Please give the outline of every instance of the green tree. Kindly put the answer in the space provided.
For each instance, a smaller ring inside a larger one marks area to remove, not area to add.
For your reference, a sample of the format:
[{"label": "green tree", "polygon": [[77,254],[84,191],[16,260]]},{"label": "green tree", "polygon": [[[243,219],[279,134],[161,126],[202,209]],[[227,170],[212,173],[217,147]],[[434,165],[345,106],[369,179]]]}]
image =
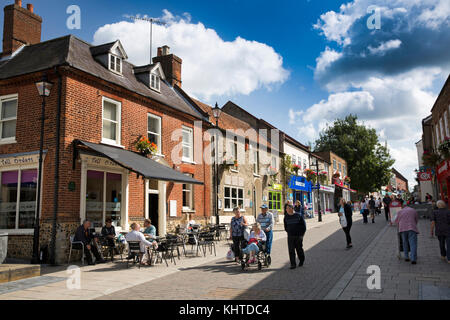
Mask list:
[{"label": "green tree", "polygon": [[391,172],[391,168],[395,161],[391,157],[388,148],[380,144],[375,129],[369,128],[362,124],[358,124],[356,115],[350,115],[343,119],[339,119],[335,120],[332,126],[327,126],[327,128],[320,133],[320,137],[315,141],[315,152],[332,151],[347,161],[348,175],[351,179],[352,188],[357,189],[359,193],[363,194],[380,190],[382,186],[388,185]]}]

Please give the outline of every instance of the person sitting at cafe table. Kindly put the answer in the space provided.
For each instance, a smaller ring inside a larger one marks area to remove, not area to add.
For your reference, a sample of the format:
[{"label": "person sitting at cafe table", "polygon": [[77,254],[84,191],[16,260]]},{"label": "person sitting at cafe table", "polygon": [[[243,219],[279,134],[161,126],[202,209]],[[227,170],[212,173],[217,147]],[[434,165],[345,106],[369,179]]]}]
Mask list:
[{"label": "person sitting at cafe table", "polygon": [[[93,237],[89,230],[91,225],[90,221],[85,220],[82,225],[77,228],[74,238],[73,242],[82,242],[84,246],[84,253],[89,265],[94,265],[91,253],[95,256],[96,262],[100,263],[104,263],[105,261],[99,252],[96,244],[97,238]],[[76,244],[73,246],[75,247],[78,245]]]},{"label": "person sitting at cafe table", "polygon": [[144,235],[140,230],[141,226],[137,223],[132,223],[131,226],[132,231],[127,234],[125,238],[127,242],[130,241],[140,241],[140,249],[141,253],[146,253],[146,247],[157,246],[157,242],[151,242],[147,241]]},{"label": "person sitting at cafe table", "polygon": [[112,224],[112,220],[111,218],[107,218],[105,221],[105,226],[102,227],[101,233],[104,238],[105,238],[106,242],[109,247],[115,247],[115,238],[116,234],[114,226]]},{"label": "person sitting at cafe table", "polygon": [[[151,224],[151,220],[149,219],[145,219],[144,222],[144,232],[143,232],[145,236],[147,236],[152,239],[156,239],[156,228],[155,226]],[[157,240],[152,240],[152,242],[155,242]]]}]

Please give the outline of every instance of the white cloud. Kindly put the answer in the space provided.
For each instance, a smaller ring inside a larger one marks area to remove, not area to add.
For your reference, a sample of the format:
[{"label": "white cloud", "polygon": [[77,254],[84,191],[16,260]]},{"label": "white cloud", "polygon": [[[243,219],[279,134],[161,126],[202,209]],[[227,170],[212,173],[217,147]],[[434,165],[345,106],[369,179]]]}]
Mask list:
[{"label": "white cloud", "polygon": [[[171,47],[171,52],[183,59],[182,79],[184,88],[193,95],[207,100],[214,95],[248,94],[262,87],[270,89],[275,85],[283,84],[289,78],[289,72],[283,66],[283,58],[271,47],[263,43],[248,40],[238,37],[232,41],[225,41],[213,29],[205,27],[202,23],[191,23],[189,14],[185,13],[182,17],[176,16],[164,9],[162,20],[166,22],[166,26],[153,25],[153,55],[156,55],[156,47],[164,45]],[[137,65],[149,64],[149,27],[147,22],[139,21],[130,22],[124,21],[112,24],[108,24],[98,29],[94,35],[94,43],[99,44],[120,39],[129,57],[129,61]]]},{"label": "white cloud", "polygon": [[326,47],[325,51],[321,52],[320,56],[316,59],[316,66],[315,73],[320,73],[324,72],[327,67],[337,60],[342,56],[342,53],[340,53],[328,47]]},{"label": "white cloud", "polygon": [[369,51],[373,54],[378,54],[383,55],[387,52],[386,51],[394,49],[399,48],[401,44],[401,40],[397,39],[395,40],[390,40],[386,42],[381,43],[379,46],[374,48],[371,46],[368,47]]}]

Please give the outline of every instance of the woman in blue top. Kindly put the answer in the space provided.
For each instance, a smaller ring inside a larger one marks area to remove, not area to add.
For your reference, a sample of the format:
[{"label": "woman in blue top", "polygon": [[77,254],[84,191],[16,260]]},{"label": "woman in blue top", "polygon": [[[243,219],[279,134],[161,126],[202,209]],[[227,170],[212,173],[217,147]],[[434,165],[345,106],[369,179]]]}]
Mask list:
[{"label": "woman in blue top", "polygon": [[156,227],[152,225],[151,226],[151,221],[150,219],[146,219],[144,222],[144,235],[149,235],[151,239],[149,239],[150,242],[154,242],[156,238]]},{"label": "woman in blue top", "polygon": [[241,255],[241,244],[244,239],[244,230],[248,225],[247,221],[245,217],[241,215],[239,207],[234,207],[232,212],[236,215],[231,219],[230,238],[233,242],[233,249],[235,256],[235,262],[239,262]]}]

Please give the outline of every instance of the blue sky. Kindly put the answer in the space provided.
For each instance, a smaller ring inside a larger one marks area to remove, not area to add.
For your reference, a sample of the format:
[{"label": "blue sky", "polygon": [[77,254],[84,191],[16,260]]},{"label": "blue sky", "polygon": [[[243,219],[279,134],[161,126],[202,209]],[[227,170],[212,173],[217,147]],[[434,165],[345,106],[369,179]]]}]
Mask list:
[{"label": "blue sky", "polygon": [[[265,119],[305,144],[314,140],[327,124],[350,113],[356,113],[361,121],[376,129],[382,141],[386,140],[396,161],[395,167],[409,179],[413,181],[413,170],[418,166],[415,144],[421,137],[421,119],[427,116],[450,70],[450,0],[356,0],[350,1],[322,0],[238,1],[159,1],[117,1],[64,1],[32,0],[36,13],[44,18],[42,39],[47,40],[71,33],[86,41],[99,44],[120,38],[133,64],[144,64],[148,62],[148,26],[144,23],[133,22],[124,15],[146,15],[160,18],[169,24],[165,27],[155,27],[153,48],[167,43],[173,52],[183,59],[183,87],[193,95],[212,105],[216,100],[221,106],[230,99],[255,115]],[[67,6],[77,4],[81,10],[81,30],[69,30],[66,26]],[[374,12],[380,12],[380,28],[369,29],[366,22]],[[370,5],[375,5],[379,11],[368,11]],[[0,16],[0,29],[3,25],[3,15]],[[14,1],[1,1],[7,5]]]}]

